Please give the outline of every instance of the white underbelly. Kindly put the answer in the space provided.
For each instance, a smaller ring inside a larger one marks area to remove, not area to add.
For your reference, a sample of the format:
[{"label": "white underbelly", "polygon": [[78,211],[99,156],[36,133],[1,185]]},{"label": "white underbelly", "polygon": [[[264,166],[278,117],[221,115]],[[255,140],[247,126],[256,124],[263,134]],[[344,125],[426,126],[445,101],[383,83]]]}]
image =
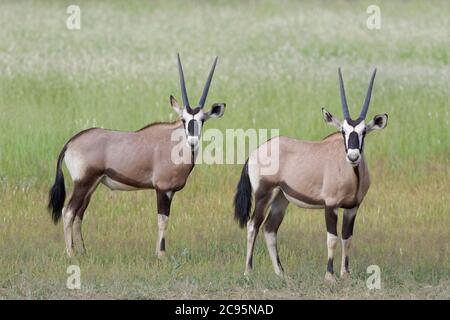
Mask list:
[{"label": "white underbelly", "polygon": [[309,209],[320,209],[325,207],[322,205],[315,205],[306,203],[290,196],[284,192],[283,193],[284,195],[288,201],[298,206],[299,207]]},{"label": "white underbelly", "polygon": [[135,187],[121,183],[112,179],[107,176],[104,176],[101,181],[104,185],[106,185],[109,189],[114,190],[129,191],[136,190],[140,189]]}]

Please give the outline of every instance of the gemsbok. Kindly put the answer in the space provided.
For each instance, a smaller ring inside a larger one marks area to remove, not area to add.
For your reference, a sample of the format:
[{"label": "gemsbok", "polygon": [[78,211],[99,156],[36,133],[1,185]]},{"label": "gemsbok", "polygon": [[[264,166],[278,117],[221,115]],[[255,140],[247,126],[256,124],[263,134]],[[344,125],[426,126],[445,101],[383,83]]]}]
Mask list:
[{"label": "gemsbok", "polygon": [[[99,128],[93,128],[82,131],[72,137],[64,146],[57,160],[55,183],[50,190],[48,207],[56,224],[62,215],[67,253],[70,257],[74,255],[74,243],[78,242],[80,253],[84,253],[85,249],[81,231],[81,223],[92,194],[100,182],[112,190],[122,190],[155,189],[157,202],[158,235],[156,249],[158,257],[165,256],[165,236],[173,195],[185,186],[187,179],[195,164],[196,152],[204,123],[208,118],[220,118],[225,110],[225,103],[214,103],[208,112],[203,110],[217,61],[216,56],[197,106],[193,109],[189,104],[182,66],[179,55],[177,57],[183,105],[181,107],[174,97],[170,95],[170,105],[180,118],[173,123],[153,123],[133,132],[116,131]],[[63,210],[66,195],[62,165],[63,158],[74,184],[73,193],[67,205]],[[182,145],[180,152],[188,155],[189,161],[173,161],[174,150]],[[180,137],[178,141],[175,137]]]},{"label": "gemsbok", "polygon": [[[350,117],[340,68],[338,69],[341,101],[344,120],[340,121],[329,112],[322,108],[323,117],[326,123],[337,127],[339,131],[332,134],[319,141],[304,141],[281,136],[271,139],[252,152],[243,168],[234,199],[235,216],[241,227],[247,226],[247,238],[246,275],[252,270],[252,261],[254,244],[260,227],[264,221],[263,227],[266,245],[276,274],[283,275],[283,269],[278,255],[277,242],[277,231],[284,217],[287,206],[291,202],[302,208],[324,208],[327,233],[327,242],[328,256],[325,280],[334,282],[333,262],[335,250],[338,241],[337,230],[338,209],[343,207],[342,242],[342,255],[341,278],[349,277],[349,252],[355,219],[357,211],[369,188],[370,183],[368,167],[363,152],[364,140],[367,133],[387,127],[388,114],[377,115],[366,125],[365,120],[369,105],[376,69],[373,72],[365,99],[359,116],[355,121]],[[278,170],[272,174],[262,174],[263,164],[278,162]],[[252,206],[252,196],[255,196],[255,207],[252,215],[249,214]],[[269,211],[267,218],[264,214]]]}]

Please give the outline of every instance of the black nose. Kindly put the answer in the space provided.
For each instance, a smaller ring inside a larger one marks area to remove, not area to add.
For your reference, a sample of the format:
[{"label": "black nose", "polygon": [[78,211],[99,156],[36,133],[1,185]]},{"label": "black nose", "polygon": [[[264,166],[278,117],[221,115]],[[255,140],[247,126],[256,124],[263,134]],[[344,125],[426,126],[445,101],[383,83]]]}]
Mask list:
[{"label": "black nose", "polygon": [[198,136],[199,134],[199,129],[198,124],[196,120],[193,119],[188,122],[188,127],[187,127],[189,135],[194,136]]}]

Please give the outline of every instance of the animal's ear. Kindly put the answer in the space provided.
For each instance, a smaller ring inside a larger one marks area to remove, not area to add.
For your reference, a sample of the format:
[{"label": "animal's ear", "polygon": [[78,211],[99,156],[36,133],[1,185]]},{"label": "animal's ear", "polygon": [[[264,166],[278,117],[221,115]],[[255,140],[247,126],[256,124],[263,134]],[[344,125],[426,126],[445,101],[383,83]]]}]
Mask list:
[{"label": "animal's ear", "polygon": [[224,114],[226,105],[225,103],[216,103],[212,105],[211,109],[207,112],[205,114],[206,118],[219,118]]},{"label": "animal's ear", "polygon": [[334,126],[340,129],[342,125],[341,121],[335,117],[329,112],[326,109],[322,108],[322,111],[324,119],[326,123]]},{"label": "animal's ear", "polygon": [[388,120],[388,116],[385,112],[384,114],[380,114],[375,116],[366,126],[366,132],[369,132],[373,130],[379,130],[384,129],[387,125]]},{"label": "animal's ear", "polygon": [[178,104],[177,100],[171,95],[170,98],[170,103],[174,111],[180,116],[181,116],[182,112],[182,110]]}]

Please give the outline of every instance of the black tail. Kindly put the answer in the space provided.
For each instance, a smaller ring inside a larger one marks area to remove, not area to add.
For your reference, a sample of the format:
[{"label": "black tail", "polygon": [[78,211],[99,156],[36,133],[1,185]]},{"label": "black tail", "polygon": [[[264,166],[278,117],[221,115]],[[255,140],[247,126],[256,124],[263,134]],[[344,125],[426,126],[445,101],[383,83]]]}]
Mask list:
[{"label": "black tail", "polygon": [[61,217],[64,205],[66,194],[65,190],[64,177],[61,165],[66,151],[66,147],[64,147],[60,154],[58,158],[57,164],[55,181],[49,193],[49,198],[48,209],[51,210],[52,218],[55,224],[58,222]]},{"label": "black tail", "polygon": [[240,179],[239,183],[238,183],[234,200],[235,214],[235,218],[238,222],[241,228],[245,226],[250,216],[250,212],[252,204],[252,188],[249,177],[248,172],[248,159],[243,168]]}]

